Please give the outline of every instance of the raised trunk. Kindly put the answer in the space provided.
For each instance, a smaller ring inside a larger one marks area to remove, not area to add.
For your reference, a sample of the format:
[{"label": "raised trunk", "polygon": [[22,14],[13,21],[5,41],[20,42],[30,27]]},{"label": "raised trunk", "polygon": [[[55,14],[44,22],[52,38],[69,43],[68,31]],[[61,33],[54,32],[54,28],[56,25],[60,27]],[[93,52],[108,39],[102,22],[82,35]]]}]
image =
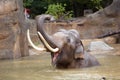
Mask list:
[{"label": "raised trunk", "polygon": [[[44,23],[46,19],[51,19],[53,17],[50,15],[40,15],[36,17],[37,27],[37,31],[39,31],[48,43],[51,47],[56,48],[57,47],[53,41],[51,36],[50,36],[46,33],[44,29],[45,25]],[[42,43],[46,46],[44,43],[44,42]],[[41,38],[40,37],[40,39],[41,39]]]}]

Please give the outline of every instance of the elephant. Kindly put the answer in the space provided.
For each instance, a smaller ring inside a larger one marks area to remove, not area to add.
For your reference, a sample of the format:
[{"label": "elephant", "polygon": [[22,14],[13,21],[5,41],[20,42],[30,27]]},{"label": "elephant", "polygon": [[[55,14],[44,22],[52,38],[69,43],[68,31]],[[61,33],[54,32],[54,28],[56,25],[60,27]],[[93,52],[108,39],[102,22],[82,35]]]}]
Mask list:
[{"label": "elephant", "polygon": [[29,42],[32,43],[33,47],[37,49],[38,50],[46,50],[50,52],[51,52],[51,59],[52,65],[56,68],[60,69],[77,68],[82,68],[87,67],[96,66],[100,65],[96,58],[91,54],[85,51],[82,41],[80,39],[80,35],[78,31],[74,29],[67,30],[63,29],[58,30],[57,32],[52,35],[49,35],[46,31],[45,33],[44,25],[44,21],[47,20],[54,20],[53,16],[52,16],[48,14],[43,14],[45,15],[40,15],[36,16],[37,32],[38,35],[40,40],[41,40],[45,47],[46,48],[39,48],[35,46],[32,42],[30,38],[29,31],[29,30],[28,28],[27,34]]}]

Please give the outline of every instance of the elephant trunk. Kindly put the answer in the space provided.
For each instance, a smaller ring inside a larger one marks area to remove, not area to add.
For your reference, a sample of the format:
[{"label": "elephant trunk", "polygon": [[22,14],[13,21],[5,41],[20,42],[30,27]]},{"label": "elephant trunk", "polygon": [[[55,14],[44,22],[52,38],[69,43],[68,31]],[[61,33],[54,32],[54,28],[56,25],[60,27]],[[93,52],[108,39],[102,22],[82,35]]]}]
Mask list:
[{"label": "elephant trunk", "polygon": [[[52,49],[53,51],[51,52],[57,52],[59,50],[54,42],[53,43],[52,37],[47,34],[44,29],[45,25],[44,22],[46,19],[50,19],[48,20],[53,19],[53,16],[49,15],[38,15],[36,18],[37,27],[38,35],[41,41],[42,41],[46,48],[49,48],[47,49],[51,51],[51,48],[54,48]],[[49,46],[48,47],[48,45],[49,45]]]}]

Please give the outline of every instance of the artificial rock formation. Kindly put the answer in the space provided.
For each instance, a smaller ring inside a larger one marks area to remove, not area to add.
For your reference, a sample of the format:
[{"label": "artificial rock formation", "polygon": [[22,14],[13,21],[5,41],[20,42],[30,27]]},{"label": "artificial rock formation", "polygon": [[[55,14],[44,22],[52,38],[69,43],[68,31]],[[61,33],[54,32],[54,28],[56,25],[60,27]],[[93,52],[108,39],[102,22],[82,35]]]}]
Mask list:
[{"label": "artificial rock formation", "polygon": [[26,31],[27,27],[25,25],[25,21],[23,11],[23,1],[21,0],[0,0],[0,59],[11,59],[18,58],[23,56],[27,56],[29,54],[28,51],[28,47],[26,35]]},{"label": "artificial rock formation", "polygon": [[[83,20],[83,24],[86,28],[87,26],[88,31],[88,35],[90,38],[94,38],[96,37],[100,38],[116,34],[119,34],[120,32],[120,0],[113,0],[112,4],[105,8],[96,12],[96,13],[90,15],[86,17],[84,21]],[[87,34],[85,33],[83,32],[83,34]]]}]

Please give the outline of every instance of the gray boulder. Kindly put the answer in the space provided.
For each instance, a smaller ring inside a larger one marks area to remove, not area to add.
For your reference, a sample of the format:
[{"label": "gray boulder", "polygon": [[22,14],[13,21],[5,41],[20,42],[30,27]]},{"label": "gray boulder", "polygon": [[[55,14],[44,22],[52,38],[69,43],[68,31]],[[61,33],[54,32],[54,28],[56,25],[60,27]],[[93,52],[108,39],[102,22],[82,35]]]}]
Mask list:
[{"label": "gray boulder", "polygon": [[103,50],[113,50],[114,48],[106,44],[105,42],[101,41],[93,41],[95,42],[91,42],[88,47],[88,50],[91,51],[97,51],[100,50],[98,51]]}]

